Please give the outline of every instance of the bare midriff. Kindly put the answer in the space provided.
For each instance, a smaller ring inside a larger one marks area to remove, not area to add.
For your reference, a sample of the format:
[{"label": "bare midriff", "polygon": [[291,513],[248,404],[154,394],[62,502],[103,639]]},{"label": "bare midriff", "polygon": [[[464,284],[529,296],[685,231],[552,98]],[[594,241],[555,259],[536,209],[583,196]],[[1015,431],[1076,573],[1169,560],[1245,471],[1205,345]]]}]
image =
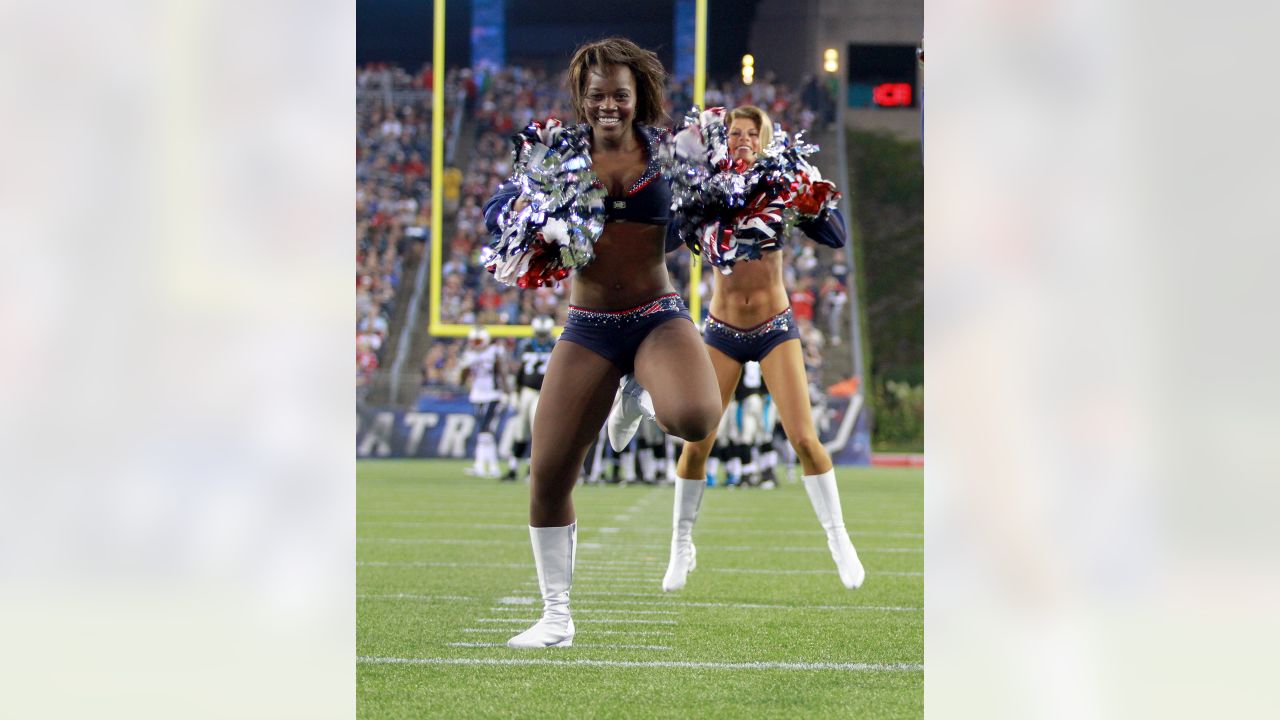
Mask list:
[{"label": "bare midriff", "polygon": [[735,263],[732,274],[724,275],[710,265],[704,265],[704,272],[715,273],[715,277],[710,313],[720,321],[739,328],[750,328],[765,322],[789,307],[789,298],[783,282],[782,252],[769,252],[757,260]]},{"label": "bare midriff", "polygon": [[610,222],[605,225],[602,235],[595,244],[596,259],[576,273],[570,295],[570,304],[587,309],[612,311],[634,308],[662,295],[673,292],[666,267],[664,249],[666,226],[631,222]]}]

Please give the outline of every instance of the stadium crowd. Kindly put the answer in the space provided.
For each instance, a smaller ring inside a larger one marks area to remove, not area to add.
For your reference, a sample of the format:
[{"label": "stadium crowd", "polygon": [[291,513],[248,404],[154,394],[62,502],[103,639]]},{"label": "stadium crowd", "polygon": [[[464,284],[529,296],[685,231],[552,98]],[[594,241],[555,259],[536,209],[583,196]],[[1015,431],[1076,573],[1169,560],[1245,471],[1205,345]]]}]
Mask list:
[{"label": "stadium crowd", "polygon": [[[356,200],[356,312],[357,386],[366,386],[373,374],[384,363],[388,332],[407,259],[415,264],[423,259],[431,212],[431,181],[430,172],[432,77],[430,65],[412,75],[397,67],[375,64],[359,69],[357,77]],[[466,72],[454,71],[445,80],[451,92],[465,84]]]}]

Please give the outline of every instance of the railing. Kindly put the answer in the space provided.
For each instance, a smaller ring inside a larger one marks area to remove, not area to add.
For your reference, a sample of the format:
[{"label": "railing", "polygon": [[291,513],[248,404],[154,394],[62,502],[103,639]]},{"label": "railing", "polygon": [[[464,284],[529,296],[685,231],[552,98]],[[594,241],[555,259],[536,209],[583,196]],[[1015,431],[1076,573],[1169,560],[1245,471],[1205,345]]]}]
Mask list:
[{"label": "railing", "polygon": [[465,89],[459,88],[456,94],[457,95],[451,115],[447,123],[446,144],[444,161],[447,168],[455,165],[457,145],[461,134],[461,129],[465,106]]},{"label": "railing", "polygon": [[[402,363],[400,367],[390,367],[377,369],[370,373],[367,381],[360,393],[359,399],[368,400],[378,407],[393,407],[401,409],[412,407],[417,401],[420,392],[424,387],[421,382],[420,367],[416,364],[406,369]],[[444,383],[433,383],[425,388],[433,392],[465,394],[469,391],[468,387]],[[375,396],[371,399],[366,397],[373,394],[373,388],[398,387],[402,389],[404,397],[398,400]]]},{"label": "railing", "polygon": [[850,347],[853,354],[854,373],[859,382],[856,396],[861,410],[865,394],[864,389],[869,381],[865,372],[860,318],[861,302],[859,291],[860,268],[857,262],[853,229],[856,224],[851,199],[852,191],[847,152],[847,133],[844,115],[845,102],[843,94],[837,103],[836,142],[838,177],[844,185],[848,186],[840,200],[840,209],[846,220],[848,238],[844,248],[849,270],[848,300],[844,308],[850,315]]},{"label": "railing", "polygon": [[413,331],[416,326],[424,289],[427,283],[427,269],[430,264],[427,258],[430,250],[430,243],[438,241],[428,235],[423,256],[418,262],[414,278],[414,286],[405,318],[397,339],[395,353],[390,372],[389,396],[392,404],[398,403],[400,379],[403,372],[405,357],[409,355]]}]

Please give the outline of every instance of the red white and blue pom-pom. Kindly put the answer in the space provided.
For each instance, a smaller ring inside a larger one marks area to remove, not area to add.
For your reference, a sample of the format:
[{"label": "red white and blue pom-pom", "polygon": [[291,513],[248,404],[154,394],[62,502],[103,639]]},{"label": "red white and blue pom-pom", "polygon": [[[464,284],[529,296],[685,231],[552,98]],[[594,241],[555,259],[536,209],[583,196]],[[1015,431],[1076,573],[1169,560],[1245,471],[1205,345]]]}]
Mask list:
[{"label": "red white and blue pom-pom", "polygon": [[518,212],[513,211],[514,198],[503,210],[499,219],[501,234],[482,251],[481,262],[501,283],[524,288],[552,285],[565,279],[572,270],[586,266],[595,258],[594,247],[605,225],[604,190],[591,170],[590,137],[577,127],[564,127],[558,120],[550,119],[545,126],[535,122],[512,138],[515,145],[511,180],[529,203]]},{"label": "red white and blue pom-pom", "polygon": [[823,180],[819,171],[807,160],[819,147],[801,142],[799,134],[793,139],[779,128],[775,128],[772,142],[754,163],[729,161],[724,108],[712,108],[699,113],[696,107],[685,117],[685,125],[673,135],[664,150],[665,171],[672,184],[673,206],[679,237],[694,253],[702,253],[708,262],[728,275],[735,262],[759,259],[765,253],[779,250],[788,231],[796,224],[818,218],[825,209],[835,207],[841,195],[831,182]]}]

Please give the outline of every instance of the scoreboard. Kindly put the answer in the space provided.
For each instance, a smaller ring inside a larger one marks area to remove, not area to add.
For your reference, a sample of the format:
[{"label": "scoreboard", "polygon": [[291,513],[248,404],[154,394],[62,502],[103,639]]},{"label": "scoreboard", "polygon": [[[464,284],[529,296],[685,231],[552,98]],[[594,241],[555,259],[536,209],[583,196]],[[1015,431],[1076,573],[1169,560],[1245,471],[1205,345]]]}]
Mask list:
[{"label": "scoreboard", "polygon": [[918,108],[917,77],[917,46],[913,44],[892,45],[888,44],[872,45],[849,45],[847,53],[847,106],[854,108]]}]

